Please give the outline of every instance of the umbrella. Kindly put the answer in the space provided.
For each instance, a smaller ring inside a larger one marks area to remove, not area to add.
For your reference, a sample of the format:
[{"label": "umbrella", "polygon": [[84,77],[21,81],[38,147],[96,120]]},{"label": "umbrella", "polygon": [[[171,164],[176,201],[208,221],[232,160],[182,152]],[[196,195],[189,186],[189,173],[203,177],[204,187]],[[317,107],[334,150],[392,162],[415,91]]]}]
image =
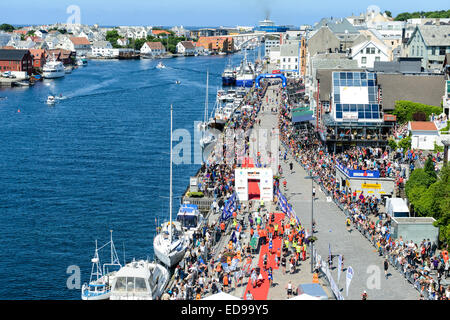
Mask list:
[{"label": "umbrella", "polygon": [[242,300],[239,298],[234,296],[223,292],[218,292],[220,293],[214,294],[212,295],[202,299],[203,300]]}]

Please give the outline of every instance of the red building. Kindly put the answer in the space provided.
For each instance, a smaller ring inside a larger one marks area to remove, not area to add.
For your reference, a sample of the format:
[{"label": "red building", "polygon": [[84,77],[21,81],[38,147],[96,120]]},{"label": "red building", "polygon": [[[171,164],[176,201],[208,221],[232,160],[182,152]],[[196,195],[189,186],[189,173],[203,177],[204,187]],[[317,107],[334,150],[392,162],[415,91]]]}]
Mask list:
[{"label": "red building", "polygon": [[46,53],[44,49],[29,49],[31,56],[32,54],[33,62],[33,67],[36,68],[42,68],[44,65],[46,61]]},{"label": "red building", "polygon": [[20,50],[0,49],[0,72],[11,71],[25,71],[28,75],[32,75],[33,66],[33,62],[32,57],[29,50]]}]

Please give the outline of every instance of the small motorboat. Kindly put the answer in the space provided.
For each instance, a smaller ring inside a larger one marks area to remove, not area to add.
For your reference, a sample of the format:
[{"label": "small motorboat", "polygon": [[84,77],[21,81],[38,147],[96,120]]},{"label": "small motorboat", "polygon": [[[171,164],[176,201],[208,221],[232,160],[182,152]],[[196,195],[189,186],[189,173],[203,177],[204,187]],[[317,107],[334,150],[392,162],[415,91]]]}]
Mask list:
[{"label": "small motorboat", "polygon": [[178,80],[177,79],[175,83],[178,84],[182,83]]},{"label": "small motorboat", "polygon": [[47,101],[46,103],[50,105],[54,105],[56,101],[55,96],[50,95],[49,97],[48,95]]},{"label": "small motorboat", "polygon": [[157,66],[156,67],[156,68],[161,69],[163,69],[167,67],[161,62],[159,62]]}]

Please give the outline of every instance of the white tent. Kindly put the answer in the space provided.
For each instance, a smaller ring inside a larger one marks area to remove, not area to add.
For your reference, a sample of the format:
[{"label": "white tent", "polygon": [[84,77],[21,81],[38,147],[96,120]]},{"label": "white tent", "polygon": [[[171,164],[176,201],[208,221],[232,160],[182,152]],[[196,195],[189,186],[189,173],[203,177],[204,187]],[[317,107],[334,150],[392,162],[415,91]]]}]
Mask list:
[{"label": "white tent", "polygon": [[213,295],[207,297],[201,300],[242,300],[239,298],[224,292],[220,292]]},{"label": "white tent", "polygon": [[305,293],[303,293],[303,294],[295,296],[295,297],[288,299],[289,300],[322,300],[318,297],[312,296]]}]

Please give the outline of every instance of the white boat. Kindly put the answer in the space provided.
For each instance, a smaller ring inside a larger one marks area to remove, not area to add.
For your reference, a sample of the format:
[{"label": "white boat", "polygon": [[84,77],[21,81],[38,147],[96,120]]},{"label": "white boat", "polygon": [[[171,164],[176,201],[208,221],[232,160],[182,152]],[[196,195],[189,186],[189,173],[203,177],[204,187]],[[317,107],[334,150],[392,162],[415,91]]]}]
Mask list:
[{"label": "white boat", "polygon": [[54,96],[48,96],[47,101],[46,103],[50,105],[51,105],[55,104],[56,100]]},{"label": "white boat", "polygon": [[180,84],[182,83],[178,80],[174,83],[179,84]]},{"label": "white boat", "polygon": [[156,68],[160,69],[164,69],[167,67],[161,62],[159,62],[157,66],[156,67]]},{"label": "white boat", "polygon": [[244,58],[241,63],[239,70],[236,75],[236,86],[241,87],[252,87],[256,76],[253,64],[247,60],[247,54],[245,50]]},{"label": "white boat", "polygon": [[72,73],[73,68],[69,66],[67,67],[65,67],[65,73],[68,74]]},{"label": "white boat", "polygon": [[[111,233],[111,238],[109,242],[100,248],[97,248],[97,240],[96,243],[96,247],[94,257],[95,258],[91,259],[92,265],[91,274],[90,278],[89,283],[84,283],[81,290],[81,296],[82,300],[105,300],[109,299],[111,292],[111,285],[114,279],[118,269],[122,267],[121,266],[112,238],[112,230]],[[111,248],[111,263],[108,264],[104,264],[102,268],[100,266],[100,260],[98,254],[99,250],[110,244]]]},{"label": "white boat", "polygon": [[65,76],[65,71],[63,63],[61,61],[57,61],[53,55],[53,58],[47,62],[46,63],[43,67],[43,72],[42,74],[43,78],[49,79],[60,78]]},{"label": "white boat", "polygon": [[169,268],[174,266],[180,262],[184,256],[187,249],[189,245],[189,238],[185,235],[180,222],[172,221],[171,226],[169,221],[162,224],[161,232],[154,238],[153,248],[154,248],[155,255],[163,264]]},{"label": "white boat", "polygon": [[182,204],[177,215],[177,220],[181,225],[185,233],[191,238],[194,232],[201,229],[206,222],[206,220],[200,212],[197,205],[191,204]]},{"label": "white boat", "polygon": [[110,300],[154,300],[161,296],[165,289],[170,279],[170,275],[167,269],[163,266],[157,263],[143,260],[129,262],[117,272],[113,281],[111,291]]},{"label": "white boat", "polygon": [[185,235],[179,222],[177,227],[172,220],[172,160],[173,156],[172,151],[172,131],[173,121],[172,117],[173,109],[171,104],[171,115],[170,158],[170,183],[169,206],[169,222],[163,223],[161,232],[155,236],[153,244],[154,252],[157,258],[165,265],[169,268],[178,264],[184,256],[185,252],[189,245],[189,240]]}]

